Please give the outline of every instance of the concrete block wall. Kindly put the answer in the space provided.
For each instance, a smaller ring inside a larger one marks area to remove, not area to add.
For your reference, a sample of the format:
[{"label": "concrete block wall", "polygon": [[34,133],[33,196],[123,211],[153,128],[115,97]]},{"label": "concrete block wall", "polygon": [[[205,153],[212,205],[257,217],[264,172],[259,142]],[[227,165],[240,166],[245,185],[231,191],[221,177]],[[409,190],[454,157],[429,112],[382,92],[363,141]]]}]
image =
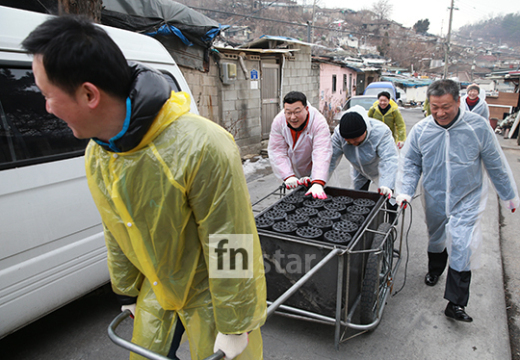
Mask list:
[{"label": "concrete block wall", "polygon": [[250,74],[253,69],[260,73],[261,65],[259,60],[250,60],[246,57],[244,61],[245,69],[243,69],[239,62],[235,61],[237,68],[237,79],[229,85],[221,85],[223,97],[222,120],[222,126],[228,130],[234,137],[237,144],[240,148],[243,155],[249,153],[257,153],[261,147],[261,99],[260,80],[250,80]]},{"label": "concrete block wall", "polygon": [[237,59],[225,58],[220,61],[235,63],[237,67],[237,79],[228,85],[224,85],[219,78],[218,64],[211,58],[210,73],[204,73],[190,68],[180,67],[189,85],[198,107],[200,115],[212,120],[223,127],[232,134],[243,155],[258,152],[261,147],[261,95],[258,81],[257,89],[252,88],[250,77],[250,71],[254,69],[260,72],[260,60],[244,60],[247,76],[244,72]]},{"label": "concrete block wall", "polygon": [[209,72],[205,73],[195,69],[179,66],[180,69],[189,85],[200,115],[213,121],[220,124],[221,103],[220,82],[217,65],[212,60],[211,62]]},{"label": "concrete block wall", "polygon": [[282,82],[282,97],[290,91],[300,91],[304,93],[312,106],[318,108],[319,104],[319,67],[317,70],[313,68],[311,61],[311,47],[298,44],[292,44],[289,48],[298,49],[300,50],[293,52],[294,56],[285,59]]},{"label": "concrete block wall", "polygon": [[[261,71],[261,63],[259,59],[253,60],[248,55],[244,61],[247,72],[245,75],[236,55],[231,54],[220,60],[222,62],[228,62],[235,63],[237,67],[237,79],[229,85],[225,85],[221,82],[217,61],[210,59],[209,73],[205,73],[195,69],[179,66],[185,77],[195,99],[200,115],[209,119],[222,126],[233,135],[242,155],[256,153],[261,149],[261,82],[257,82],[257,90],[252,85],[253,80],[249,79],[251,70]],[[282,98],[289,91],[301,91],[305,93],[310,103],[315,107],[319,108],[319,83],[320,71],[319,66],[311,63],[311,47],[293,43],[292,47],[300,50],[293,52],[294,56],[285,59],[285,64],[282,73]]]}]

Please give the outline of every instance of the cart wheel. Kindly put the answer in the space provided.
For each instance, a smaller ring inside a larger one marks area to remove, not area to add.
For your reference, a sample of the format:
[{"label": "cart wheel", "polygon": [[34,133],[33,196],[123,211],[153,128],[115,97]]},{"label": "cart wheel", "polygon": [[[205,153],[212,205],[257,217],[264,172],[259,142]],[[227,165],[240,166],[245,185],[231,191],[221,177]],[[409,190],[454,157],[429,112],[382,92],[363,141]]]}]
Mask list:
[{"label": "cart wheel", "polygon": [[[391,273],[393,257],[393,238],[394,234],[391,231],[391,224],[387,223],[381,223],[376,231],[384,233],[389,233],[387,240],[384,244],[380,254],[373,252],[369,254],[365,270],[365,275],[362,286],[360,304],[360,320],[361,324],[369,324],[375,321],[382,306],[381,302],[384,298],[386,294],[390,289],[391,281]],[[379,234],[375,234],[372,244],[372,249],[380,249],[386,235]]]}]

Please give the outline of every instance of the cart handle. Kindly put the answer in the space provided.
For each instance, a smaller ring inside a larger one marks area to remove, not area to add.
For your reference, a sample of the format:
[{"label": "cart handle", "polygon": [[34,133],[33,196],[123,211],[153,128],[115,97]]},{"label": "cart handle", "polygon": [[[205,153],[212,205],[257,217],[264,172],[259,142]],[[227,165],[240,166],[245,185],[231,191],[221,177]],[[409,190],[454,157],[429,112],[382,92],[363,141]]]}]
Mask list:
[{"label": "cart handle", "polygon": [[[130,310],[125,310],[118,315],[115,319],[113,319],[109,326],[108,331],[109,338],[117,345],[121,347],[144,357],[151,360],[171,360],[171,359],[156,353],[150,350],[133,343],[124,339],[120,337],[115,333],[115,329],[119,326],[121,322],[131,315]],[[219,360],[224,358],[225,354],[220,350],[215,353],[204,359],[205,360]]]},{"label": "cart handle", "polygon": [[284,184],[281,185],[273,191],[262,198],[258,200],[250,206],[255,206],[270,196],[274,195],[277,191],[280,191],[280,195],[282,194],[282,190],[284,195],[285,195],[285,192],[286,188]]}]

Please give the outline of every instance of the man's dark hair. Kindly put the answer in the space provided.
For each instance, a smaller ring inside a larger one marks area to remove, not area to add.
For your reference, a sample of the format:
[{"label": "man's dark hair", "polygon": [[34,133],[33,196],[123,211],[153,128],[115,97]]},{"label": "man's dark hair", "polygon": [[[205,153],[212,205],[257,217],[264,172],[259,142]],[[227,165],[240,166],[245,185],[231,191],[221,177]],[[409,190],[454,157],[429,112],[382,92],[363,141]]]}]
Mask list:
[{"label": "man's dark hair", "polygon": [[427,95],[428,101],[432,95],[437,97],[442,96],[450,93],[455,101],[459,100],[460,94],[459,85],[455,81],[447,79],[439,80],[432,83],[428,88]]},{"label": "man's dark hair", "polygon": [[385,96],[389,101],[391,98],[391,97],[390,93],[386,91],[384,91],[380,92],[377,96],[378,100],[381,96]]},{"label": "man's dark hair", "polygon": [[289,103],[287,104],[292,104],[299,101],[304,105],[302,106],[307,106],[307,99],[305,95],[301,92],[295,91],[291,91],[285,95],[283,102],[284,104]]},{"label": "man's dark hair", "polygon": [[49,81],[67,93],[73,95],[79,86],[85,82],[90,82],[104,91],[119,98],[126,99],[129,93],[132,74],[127,62],[118,46],[103,29],[84,17],[67,15],[53,18],[41,24],[31,32],[22,43],[23,48],[33,55],[42,55],[43,64]]}]

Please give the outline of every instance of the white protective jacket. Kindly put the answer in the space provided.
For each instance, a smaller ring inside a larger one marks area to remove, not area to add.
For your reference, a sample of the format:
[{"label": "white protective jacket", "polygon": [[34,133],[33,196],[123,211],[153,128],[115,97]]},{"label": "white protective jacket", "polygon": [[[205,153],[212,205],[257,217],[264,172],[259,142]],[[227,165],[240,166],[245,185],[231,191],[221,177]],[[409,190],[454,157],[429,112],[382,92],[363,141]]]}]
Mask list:
[{"label": "white protective jacket", "polygon": [[476,105],[471,111],[466,101],[468,97],[468,95],[467,94],[462,97],[461,100],[460,104],[460,108],[466,111],[470,111],[477,114],[482,116],[483,117],[487,120],[489,120],[490,115],[489,108],[485,100],[486,99],[486,95],[485,90],[481,88],[479,94],[479,101]]},{"label": "white protective jacket", "polygon": [[339,125],[335,128],[332,140],[333,152],[329,169],[329,176],[331,175],[341,160],[341,155],[344,155],[352,165],[352,178],[355,190],[359,190],[370,179],[379,186],[385,186],[393,190],[394,188],[398,164],[398,153],[391,130],[387,125],[379,120],[373,119],[368,117],[367,112],[363,107],[356,105],[346,112],[356,112],[363,116],[367,126],[367,134],[363,143],[358,146],[349,145],[339,132]]},{"label": "white protective jacket", "polygon": [[288,177],[292,175],[299,177],[308,176],[313,180],[317,180],[328,181],[328,171],[332,152],[330,131],[328,123],[322,114],[315,108],[308,104],[309,117],[307,126],[301,133],[295,145],[294,143],[291,130],[288,126],[283,109],[274,119],[272,125],[269,139],[268,152],[270,161],[274,174],[283,181]]},{"label": "white protective jacket", "polygon": [[507,161],[492,129],[484,118],[473,113],[460,110],[458,119],[450,128],[446,129],[438,125],[432,116],[428,116],[413,127],[402,150],[396,186],[396,194],[414,195],[422,174],[422,195],[429,235],[428,251],[438,253],[447,248],[450,258],[450,267],[457,271],[466,271],[479,267],[477,250],[481,242],[480,218],[485,208],[488,192],[486,171],[500,198],[518,209],[519,201],[516,185]]}]

